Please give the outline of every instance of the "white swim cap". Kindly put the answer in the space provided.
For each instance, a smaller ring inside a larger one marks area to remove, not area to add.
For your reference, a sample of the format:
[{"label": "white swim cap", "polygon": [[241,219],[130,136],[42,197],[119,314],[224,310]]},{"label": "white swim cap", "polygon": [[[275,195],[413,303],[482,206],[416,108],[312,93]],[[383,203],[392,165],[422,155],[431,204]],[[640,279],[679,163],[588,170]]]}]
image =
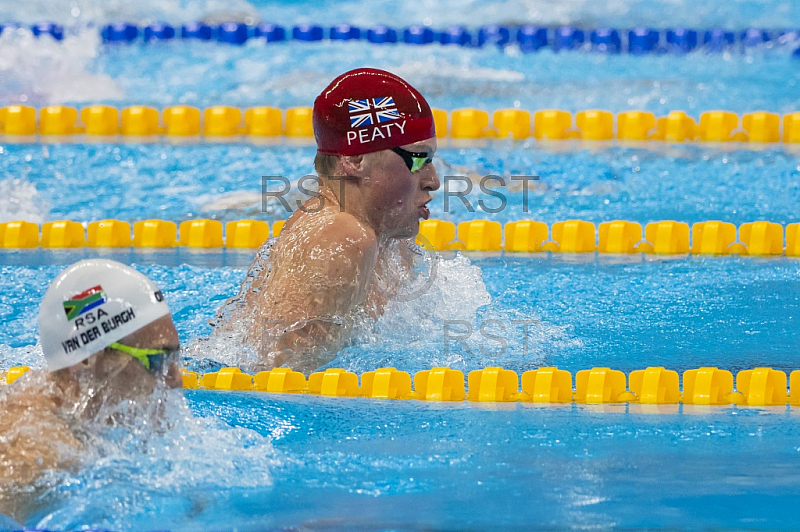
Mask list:
[{"label": "white swim cap", "polygon": [[38,320],[42,348],[49,370],[54,371],[76,364],[161,317],[170,314],[170,310],[157,286],[148,278],[134,269],[115,261],[100,259],[90,259],[77,262],[61,273],[49,287],[40,305]]}]

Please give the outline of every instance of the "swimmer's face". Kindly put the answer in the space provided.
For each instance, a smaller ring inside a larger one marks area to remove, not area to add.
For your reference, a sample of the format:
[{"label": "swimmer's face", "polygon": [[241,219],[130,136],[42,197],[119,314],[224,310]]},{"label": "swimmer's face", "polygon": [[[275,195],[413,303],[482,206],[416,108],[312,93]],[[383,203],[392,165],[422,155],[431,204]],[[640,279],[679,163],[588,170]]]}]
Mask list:
[{"label": "swimmer's face", "polygon": [[[117,405],[127,401],[134,403],[149,400],[159,382],[163,382],[171,388],[181,387],[182,382],[176,354],[166,355],[162,366],[149,370],[136,358],[119,350],[109,347],[80,362],[56,373],[68,376],[80,387],[79,393],[87,395],[82,404],[82,415],[87,418],[94,418],[104,405]],[[179,347],[178,335],[170,315],[160,318],[120,340],[119,343],[132,347],[147,349],[162,349],[176,352]]]},{"label": "swimmer's face", "polygon": [[[116,400],[135,400],[150,395],[159,380],[163,380],[168,387],[175,388],[183,386],[176,354],[164,355],[163,364],[151,364],[151,369],[147,369],[139,360],[124,352],[108,347],[103,351],[76,365],[79,370],[81,365],[93,373],[93,380],[108,386],[117,395]],[[179,349],[179,338],[170,314],[160,318],[120,340],[119,343],[129,347],[147,349],[160,349],[175,352]]]},{"label": "swimmer's face", "polygon": [[[420,219],[427,219],[430,215],[427,205],[432,199],[431,193],[440,187],[440,182],[433,164],[429,162],[413,173],[408,167],[402,156],[390,150],[372,154],[365,160],[367,172],[363,182],[366,186],[370,215],[376,229],[386,235],[396,238],[414,238],[418,233]],[[426,153],[432,156],[437,147],[435,137],[427,140],[401,146],[404,151]]]}]

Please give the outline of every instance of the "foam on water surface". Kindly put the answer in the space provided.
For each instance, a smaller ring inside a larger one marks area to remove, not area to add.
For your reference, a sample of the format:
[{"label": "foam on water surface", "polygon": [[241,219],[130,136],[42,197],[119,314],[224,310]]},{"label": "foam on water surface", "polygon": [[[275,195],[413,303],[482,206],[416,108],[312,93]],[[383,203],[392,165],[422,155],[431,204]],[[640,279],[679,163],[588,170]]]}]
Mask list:
[{"label": "foam on water surface", "polygon": [[40,224],[46,221],[49,213],[49,206],[42,198],[35,186],[25,178],[0,179],[0,222],[22,220]]},{"label": "foam on water surface", "polygon": [[124,94],[118,83],[105,74],[93,72],[94,63],[101,51],[100,37],[95,30],[86,30],[73,35],[66,35],[63,41],[55,41],[47,35],[36,39],[28,29],[9,28],[0,33],[0,101],[3,105],[16,104],[39,106],[64,103],[84,103],[124,98]]},{"label": "foam on water surface", "polygon": [[[268,438],[251,429],[231,427],[216,417],[196,417],[180,391],[157,387],[152,396],[137,403],[103,404],[93,417],[83,420],[80,414],[65,414],[81,445],[77,467],[60,471],[50,471],[16,495],[19,507],[27,508],[25,522],[30,526],[49,529],[73,529],[91,523],[96,527],[118,530],[136,530],[142,527],[155,529],[200,516],[216,502],[214,495],[219,490],[269,489],[272,484],[271,468],[282,459],[274,450]],[[18,386],[0,390],[0,394],[17,393],[22,385],[46,389],[49,385],[41,372],[27,374]],[[46,439],[50,427],[29,420],[21,430],[29,437]],[[3,434],[8,438],[14,438],[15,434]]]},{"label": "foam on water surface", "polygon": [[30,24],[46,21],[50,21],[64,25],[104,24],[123,21],[144,24],[154,21],[166,21],[175,24],[196,20],[223,21],[233,20],[254,21],[259,17],[253,5],[244,0],[144,0],[133,3],[123,0],[75,0],[68,2],[48,0],[31,0],[19,4],[0,7],[0,20],[20,22]]}]

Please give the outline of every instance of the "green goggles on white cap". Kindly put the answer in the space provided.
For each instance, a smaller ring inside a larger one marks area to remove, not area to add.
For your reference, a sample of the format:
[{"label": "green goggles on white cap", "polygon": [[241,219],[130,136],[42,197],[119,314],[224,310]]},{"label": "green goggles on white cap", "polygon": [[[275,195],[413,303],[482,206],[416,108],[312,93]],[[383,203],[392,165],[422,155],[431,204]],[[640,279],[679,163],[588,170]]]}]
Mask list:
[{"label": "green goggles on white cap", "polygon": [[157,349],[139,348],[125,345],[118,342],[114,342],[107,347],[120,351],[137,359],[147,370],[155,373],[161,371],[167,358],[177,353],[177,350],[169,349]]}]

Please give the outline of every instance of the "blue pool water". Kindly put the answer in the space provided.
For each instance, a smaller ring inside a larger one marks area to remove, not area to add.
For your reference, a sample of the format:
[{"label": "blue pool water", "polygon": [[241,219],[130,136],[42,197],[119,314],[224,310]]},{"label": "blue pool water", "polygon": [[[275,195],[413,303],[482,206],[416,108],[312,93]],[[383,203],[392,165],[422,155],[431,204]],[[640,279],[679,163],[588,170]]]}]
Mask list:
[{"label": "blue pool water", "polygon": [[[704,110],[725,109],[741,113],[764,109],[781,112],[794,111],[800,80],[792,48],[728,55],[695,53],[690,60],[674,55],[631,56],[582,53],[557,53],[549,50],[527,55],[512,47],[504,51],[491,47],[476,49],[436,46],[420,47],[404,45],[378,46],[363,42],[279,43],[266,46],[260,41],[220,52],[220,45],[198,42],[176,42],[112,47],[97,63],[96,68],[112,78],[127,100],[135,93],[137,102],[161,107],[178,103],[205,106],[220,104],[246,106],[256,102],[282,107],[308,105],[337,73],[366,65],[386,68],[408,79],[424,93],[432,106],[447,109],[474,107],[489,110],[514,107],[532,110],[556,108],[571,111],[600,108],[616,112],[640,108],[662,115],[679,108],[695,116]],[[118,103],[122,100],[110,93],[103,101]]]},{"label": "blue pool water", "polygon": [[[430,289],[411,302],[395,306],[363,338],[341,352],[329,365],[359,373],[389,366],[412,372],[444,365],[467,371],[497,364],[520,372],[547,364],[573,371],[607,365],[627,372],[647,366],[665,366],[680,371],[711,364],[733,370],[769,365],[785,371],[796,369],[800,355],[800,259],[703,258],[677,257],[662,259],[610,256],[486,256],[471,255],[472,265],[463,259],[442,258]],[[210,321],[225,298],[235,295],[246,270],[240,265],[244,257],[215,254],[202,263],[192,256],[177,257],[171,253],[156,259],[139,252],[102,254],[137,266],[170,294],[169,300],[183,344],[198,347],[197,341],[211,334]],[[0,342],[10,347],[3,367],[15,361],[14,352],[25,358],[16,361],[41,366],[40,356],[25,348],[36,343],[34,302],[38,302],[58,271],[84,254],[66,253],[47,266],[4,266],[0,271],[5,278],[18,280],[23,287],[0,295],[0,312],[5,325]],[[223,346],[211,345],[204,356],[235,365],[239,353],[226,351]],[[482,334],[479,327],[488,320],[496,320]],[[535,321],[524,332],[520,320]],[[506,342],[506,347],[488,335],[496,335]],[[204,367],[198,361],[188,360],[190,366]],[[472,328],[472,332],[460,343],[458,339]]]},{"label": "blue pool water", "polygon": [[[551,223],[568,219],[585,219],[596,223],[622,218],[643,223],[671,218],[689,223],[718,219],[738,224],[763,219],[784,224],[800,221],[796,207],[800,199],[800,162],[791,148],[773,147],[758,151],[730,147],[678,146],[653,143],[640,147],[598,146],[576,143],[496,143],[475,147],[443,147],[438,153],[437,169],[443,184],[431,206],[432,217],[457,221],[491,218],[503,222],[531,218]],[[291,208],[309,196],[300,193],[296,182],[313,170],[314,146],[274,146],[199,144],[185,146],[104,144],[1,145],[0,173],[13,200],[5,219],[71,219],[86,221],[114,218],[132,221],[153,218],[177,221],[193,218],[284,220],[291,214],[273,195],[261,195],[266,177],[267,191],[274,195],[285,188],[278,175],[292,182],[285,197]],[[511,188],[497,188],[497,182],[488,179],[485,185],[506,197],[506,204],[480,189],[481,176],[500,175]],[[465,188],[465,175],[475,182],[465,204],[455,195]],[[531,176],[527,203],[521,188],[523,182],[513,176]]]},{"label": "blue pool water", "polygon": [[[166,408],[169,430],[148,427],[146,414],[127,430],[101,428],[80,470],[47,474],[25,525],[60,530],[92,526],[118,530],[361,530],[664,527],[683,528],[800,528],[794,502],[800,493],[797,409],[614,405],[605,407],[452,404],[189,391],[169,395]],[[800,369],[800,259],[475,254],[437,257],[431,287],[417,299],[390,306],[378,323],[364,323],[353,341],[325,365],[360,373],[389,365],[410,373],[443,364],[464,371],[497,365],[520,372],[548,364],[574,371],[602,365],[629,372],[658,364],[680,372],[709,364],[735,371],[766,365],[786,371]],[[505,50],[333,43],[235,46],[193,42],[107,47],[89,30],[58,44],[5,32],[0,38],[0,103],[140,104],[308,105],[330,78],[351,67],[367,65],[390,69],[410,79],[437,107],[605,109],[686,110],[693,116],[710,109],[796,111],[800,98],[797,62],[786,48],[733,54],[641,57]],[[440,190],[432,205],[432,217],[455,221],[489,218],[502,222],[530,218],[552,223],[564,219],[656,221],[799,222],[800,160],[790,147],[703,146],[498,142],[461,145],[444,141],[436,165],[441,176],[538,175],[525,212],[522,192],[500,188],[509,201],[502,213],[472,212]],[[194,218],[282,220],[289,214],[273,201],[262,205],[262,176],[284,176],[293,182],[312,171],[313,147],[307,144],[93,143],[80,139],[72,143],[0,144],[0,220],[190,219]],[[174,23],[229,15],[282,22],[433,24],[521,23],[636,26],[800,27],[800,13],[794,2],[606,2],[473,1],[467,4],[430,0],[397,8],[386,2],[197,2],[160,0],[110,8],[95,1],[66,6],[45,1],[0,7],[0,19],[95,22],[167,20]],[[186,367],[202,372],[242,363],[240,350],[208,338],[216,311],[237,289],[253,256],[250,252],[36,251],[0,252],[0,370],[18,364],[43,366],[35,324],[39,300],[60,269],[81,257],[102,255],[132,264],[156,281],[167,295],[185,350]],[[475,189],[466,198],[495,207],[498,201]]]}]

